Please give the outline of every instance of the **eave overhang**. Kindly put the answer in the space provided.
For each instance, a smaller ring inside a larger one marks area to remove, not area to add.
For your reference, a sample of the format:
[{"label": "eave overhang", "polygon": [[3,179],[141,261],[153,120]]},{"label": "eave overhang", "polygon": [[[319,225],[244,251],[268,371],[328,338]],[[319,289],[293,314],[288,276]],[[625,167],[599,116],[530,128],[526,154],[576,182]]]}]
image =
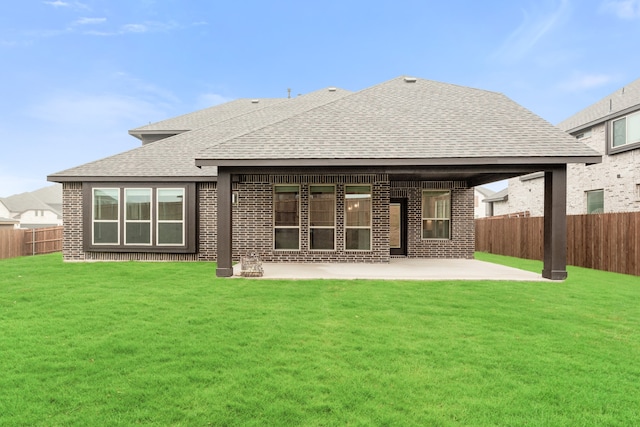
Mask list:
[{"label": "eave overhang", "polygon": [[137,182],[207,182],[215,181],[215,177],[207,176],[91,176],[51,175],[47,177],[47,181],[60,183],[71,182],[118,182],[122,183]]},{"label": "eave overhang", "polygon": [[194,164],[198,167],[207,166],[230,167],[327,167],[335,166],[356,167],[399,166],[413,166],[417,167],[428,166],[493,166],[516,165],[556,165],[574,163],[583,163],[590,164],[601,163],[603,156],[597,155],[589,156],[566,156],[544,157],[480,157],[456,158],[338,158],[258,159],[208,159],[204,158],[196,159]]}]

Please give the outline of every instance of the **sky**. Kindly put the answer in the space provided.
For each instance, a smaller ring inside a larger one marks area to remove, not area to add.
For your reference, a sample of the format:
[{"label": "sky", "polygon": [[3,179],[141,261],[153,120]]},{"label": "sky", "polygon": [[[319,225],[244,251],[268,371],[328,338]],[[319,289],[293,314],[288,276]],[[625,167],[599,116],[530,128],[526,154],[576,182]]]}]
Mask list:
[{"label": "sky", "polygon": [[[137,147],[141,144],[127,130],[238,98],[286,97],[289,87],[293,96],[332,86],[355,91],[404,75],[501,92],[554,125],[640,77],[640,56],[636,50],[640,35],[640,0],[417,0],[393,1],[371,0],[234,0],[25,0],[3,2],[0,8],[0,198],[50,185],[47,175]],[[491,187],[500,190],[503,182]]]}]

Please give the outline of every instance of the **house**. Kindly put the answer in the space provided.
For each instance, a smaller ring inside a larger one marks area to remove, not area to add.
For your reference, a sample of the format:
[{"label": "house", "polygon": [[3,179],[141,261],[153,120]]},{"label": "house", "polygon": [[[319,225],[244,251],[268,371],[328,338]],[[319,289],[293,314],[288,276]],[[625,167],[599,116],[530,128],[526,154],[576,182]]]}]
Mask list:
[{"label": "house", "polygon": [[[604,157],[600,164],[572,164],[568,166],[567,191],[567,213],[573,215],[597,213],[627,212],[640,211],[640,78],[579,112],[560,123],[558,127],[571,135],[581,144],[599,152]],[[494,214],[499,214],[529,210],[532,216],[543,216],[544,175],[538,172],[509,180],[508,200],[494,203]]]},{"label": "house", "polygon": [[19,221],[11,218],[0,217],[0,229],[12,229],[19,228]]},{"label": "house", "polygon": [[496,192],[488,188],[482,186],[474,187],[474,219],[482,218],[490,216],[490,204],[484,201],[485,199],[491,196]]},{"label": "house", "polygon": [[567,164],[600,162],[600,155],[501,94],[493,92],[409,77],[400,77],[354,93],[331,87],[291,99],[242,99],[129,131],[144,144],[130,151],[50,175],[48,180],[63,183],[63,208],[65,227],[63,250],[65,260],[217,260],[217,276],[233,275],[232,262],[249,252],[259,254],[264,261],[347,262],[388,262],[393,255],[420,258],[473,258],[474,246],[474,186],[540,171],[544,172],[549,182],[545,194],[545,277],[562,280],[566,277],[566,232],[565,197]]},{"label": "house", "polygon": [[3,198],[0,198],[0,217],[4,217],[16,221],[17,226],[14,228],[40,228],[53,227],[62,225],[62,186],[58,184],[50,186],[31,192],[22,193]]}]

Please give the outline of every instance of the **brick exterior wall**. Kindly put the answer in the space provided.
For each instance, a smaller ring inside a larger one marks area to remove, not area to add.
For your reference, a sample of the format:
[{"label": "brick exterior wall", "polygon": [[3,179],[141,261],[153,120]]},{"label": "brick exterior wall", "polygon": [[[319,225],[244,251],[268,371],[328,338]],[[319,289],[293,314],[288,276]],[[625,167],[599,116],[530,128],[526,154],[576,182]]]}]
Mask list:
[{"label": "brick exterior wall", "polygon": [[[393,183],[391,198],[407,198],[408,204],[408,216],[407,257],[414,258],[455,258],[472,259],[475,248],[474,207],[474,190],[462,182],[412,182],[408,183]],[[426,189],[451,189],[451,240],[428,240],[422,239],[422,192]]]},{"label": "brick exterior wall", "polygon": [[[274,175],[255,175],[243,176],[233,186],[239,200],[233,205],[233,257],[236,261],[249,252],[255,252],[266,262],[300,261],[317,262],[388,262],[390,258],[388,237],[389,233],[389,201],[391,197],[407,199],[408,221],[407,257],[416,258],[472,258],[474,250],[474,218],[473,190],[463,183],[451,182],[415,182],[391,183],[386,175],[367,174],[363,175],[306,175],[296,176]],[[63,188],[64,241],[63,252],[65,261],[87,261],[92,260],[115,261],[125,260],[184,261],[215,261],[217,244],[217,201],[216,182],[197,184],[198,234],[197,254],[83,252],[82,183],[66,183]],[[372,243],[370,251],[345,250],[344,199],[345,185],[368,184],[372,186]],[[300,186],[300,251],[281,251],[273,249],[273,188],[274,184],[295,184]],[[336,187],[336,251],[309,251],[309,186],[315,184],[330,184]],[[451,189],[451,240],[422,240],[421,235],[422,207],[422,190],[427,188]]]},{"label": "brick exterior wall", "polygon": [[86,258],[83,249],[83,218],[82,214],[83,210],[82,183],[63,183],[63,190],[63,256],[66,261],[82,261]]},{"label": "brick exterior wall", "polygon": [[[595,125],[591,130],[591,135],[575,142],[586,144],[603,155],[602,163],[588,166],[581,164],[569,164],[567,171],[567,215],[579,215],[587,213],[587,191],[604,189],[604,213],[640,211],[640,198],[638,193],[640,185],[640,149],[633,150],[611,155],[606,155],[606,124]],[[519,178],[509,179],[509,197],[507,202],[494,204],[494,215],[498,215],[529,210],[532,216],[543,216],[544,200],[544,178],[521,182]]]}]

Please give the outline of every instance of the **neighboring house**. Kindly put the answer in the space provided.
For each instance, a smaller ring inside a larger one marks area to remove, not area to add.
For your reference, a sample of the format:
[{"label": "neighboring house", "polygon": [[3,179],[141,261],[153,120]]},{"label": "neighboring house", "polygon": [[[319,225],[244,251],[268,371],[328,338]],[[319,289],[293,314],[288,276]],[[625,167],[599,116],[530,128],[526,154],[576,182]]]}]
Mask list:
[{"label": "neighboring house", "polygon": [[232,262],[247,253],[256,253],[265,261],[300,262],[388,262],[393,255],[420,258],[473,258],[474,249],[474,186],[543,170],[551,183],[545,195],[549,225],[545,231],[544,277],[561,280],[566,277],[566,233],[565,214],[566,164],[599,162],[600,155],[499,93],[402,76],[358,92],[329,88],[291,99],[242,99],[129,131],[144,142],[136,149],[48,176],[48,180],[63,183],[65,233],[63,247],[64,260],[217,260],[217,276],[233,275]]},{"label": "neighboring house", "polygon": [[484,200],[488,197],[492,196],[495,192],[492,190],[482,186],[474,187],[474,218],[478,219],[490,216],[490,205]]},{"label": "neighboring house", "polygon": [[19,221],[14,219],[8,218],[0,217],[0,229],[10,229],[19,228]]},{"label": "neighboring house", "polygon": [[[567,195],[567,214],[583,214],[640,211],[640,78],[581,111],[560,123],[558,127],[572,135],[578,143],[600,152],[603,156],[602,163],[590,165],[574,164],[568,166]],[[543,210],[544,175],[537,173],[509,180],[509,199],[499,207],[499,203],[494,204],[494,214],[503,211],[513,212],[529,210],[533,216],[542,216]]]},{"label": "neighboring house", "polygon": [[17,221],[20,226],[15,228],[41,228],[52,227],[62,225],[62,186],[58,184],[51,186],[45,187],[36,191],[23,193],[3,198],[0,198],[0,217],[8,218]]}]

